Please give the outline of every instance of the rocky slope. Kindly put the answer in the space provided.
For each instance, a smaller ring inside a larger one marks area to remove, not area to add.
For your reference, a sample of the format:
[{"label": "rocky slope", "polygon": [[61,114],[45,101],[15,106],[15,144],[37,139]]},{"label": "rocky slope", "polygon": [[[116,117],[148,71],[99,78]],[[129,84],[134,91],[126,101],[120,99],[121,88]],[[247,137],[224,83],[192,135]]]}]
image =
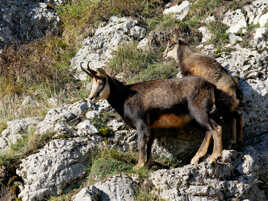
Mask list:
[{"label": "rocky slope", "polygon": [[[240,152],[232,150],[224,150],[222,158],[215,165],[210,165],[205,160],[197,165],[181,165],[187,164],[200,144],[202,136],[197,137],[191,133],[189,138],[184,138],[183,134],[193,130],[186,127],[177,138],[165,138],[156,140],[153,146],[154,158],[178,159],[179,167],[152,171],[147,178],[140,179],[138,174],[132,174],[124,173],[111,176],[96,183],[84,185],[71,199],[76,201],[107,200],[113,201],[126,200],[135,200],[136,193],[141,186],[150,186],[150,190],[164,200],[181,201],[187,200],[210,201],[224,200],[265,201],[267,197],[264,192],[268,185],[268,54],[267,49],[268,35],[268,0],[256,0],[240,8],[224,12],[222,22],[229,26],[228,31],[229,43],[224,46],[232,50],[224,52],[216,59],[233,75],[239,77],[239,82],[244,94],[244,106],[240,109],[244,115],[244,123],[245,143]],[[45,200],[54,195],[58,195],[70,192],[77,185],[81,184],[88,173],[86,168],[91,167],[95,152],[104,148],[135,152],[137,149],[136,132],[128,128],[122,120],[116,117],[115,112],[106,101],[101,101],[96,104],[86,100],[64,105],[50,110],[43,119],[36,117],[12,120],[7,123],[7,128],[2,131],[0,138],[0,153],[5,154],[11,146],[26,136],[29,129],[34,128],[34,135],[43,136],[52,132],[52,139],[44,146],[23,158],[16,172],[23,182],[19,183],[20,192],[18,196],[24,201]],[[89,63],[94,68],[104,67],[112,56],[112,52],[121,44],[136,40],[142,49],[151,49],[153,44],[165,44],[169,33],[165,33],[163,37],[154,37],[160,32],[148,32],[145,27],[136,20],[130,17],[121,17],[112,16],[108,22],[101,23],[93,36],[87,37],[82,43],[82,47],[71,61],[72,68],[79,68],[81,62]],[[50,9],[47,1],[40,3],[29,1],[7,1],[1,5],[0,32],[0,47],[18,40],[24,42],[41,37],[48,31],[56,31],[59,20],[55,13]],[[209,55],[214,55],[217,51],[216,44],[205,43],[213,36],[205,25],[199,31],[202,35],[202,43],[197,47],[203,52]],[[177,5],[171,5],[163,13],[174,13],[178,19],[183,20],[188,14],[191,2],[185,1]],[[242,45],[241,41],[245,40],[242,33],[246,34],[251,24],[259,24],[253,31],[248,46]],[[21,23],[12,20],[16,12],[29,18],[21,18]],[[83,80],[87,77],[82,73],[78,73],[77,77]],[[105,129],[109,129],[112,134],[105,136]],[[101,119],[109,113],[109,118]],[[62,3],[59,1],[50,3]]]}]

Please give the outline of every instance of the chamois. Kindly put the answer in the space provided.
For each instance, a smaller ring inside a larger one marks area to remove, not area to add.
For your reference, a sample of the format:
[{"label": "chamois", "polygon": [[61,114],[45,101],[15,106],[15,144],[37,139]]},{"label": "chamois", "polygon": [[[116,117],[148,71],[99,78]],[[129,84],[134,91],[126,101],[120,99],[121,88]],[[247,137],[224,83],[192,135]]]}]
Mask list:
[{"label": "chamois", "polygon": [[175,30],[169,40],[167,47],[162,55],[166,59],[171,58],[175,59],[181,69],[184,76],[190,75],[194,75],[199,76],[205,79],[214,85],[220,90],[224,92],[232,98],[232,109],[231,107],[232,115],[232,135],[231,144],[234,145],[236,144],[241,145],[243,140],[242,127],[242,116],[238,113],[238,108],[242,101],[242,92],[238,83],[236,79],[230,75],[228,73],[216,60],[211,57],[202,54],[196,51],[192,50],[184,40],[178,36],[177,30]]},{"label": "chamois", "polygon": [[205,137],[199,149],[191,161],[192,164],[197,164],[200,158],[206,154],[212,137],[214,141],[213,153],[208,160],[213,163],[221,156],[222,148],[222,130],[220,125],[213,118],[212,113],[221,108],[225,110],[229,108],[229,104],[232,100],[227,105],[225,101],[221,102],[221,98],[227,99],[231,97],[223,97],[221,92],[212,84],[200,77],[194,76],[188,76],[180,80],[154,80],[127,85],[107,75],[103,69],[93,70],[88,67],[84,69],[81,62],[81,69],[92,77],[91,84],[92,88],[89,97],[89,99],[95,102],[101,99],[106,99],[110,104],[121,116],[126,123],[131,127],[137,130],[138,136],[138,145],[139,157],[138,162],[135,168],[140,168],[151,163],[151,148],[155,137],[152,129],[165,128],[181,128],[190,121],[194,120],[206,130]]}]

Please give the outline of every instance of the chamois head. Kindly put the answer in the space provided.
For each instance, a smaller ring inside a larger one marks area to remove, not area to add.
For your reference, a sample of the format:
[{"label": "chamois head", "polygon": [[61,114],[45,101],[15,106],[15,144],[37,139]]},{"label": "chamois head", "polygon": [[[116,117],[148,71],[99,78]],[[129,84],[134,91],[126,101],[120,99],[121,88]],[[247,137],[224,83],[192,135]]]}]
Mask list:
[{"label": "chamois head", "polygon": [[104,70],[99,68],[95,71],[91,69],[90,68],[88,64],[87,69],[84,69],[82,66],[83,62],[80,63],[81,70],[82,70],[85,72],[92,78],[91,83],[91,91],[89,97],[89,99],[94,101],[95,102],[96,102],[102,99],[108,99],[108,98],[110,94],[110,87],[108,81],[108,76]]},{"label": "chamois head", "polygon": [[163,53],[163,58],[166,59],[173,58],[177,63],[178,61],[177,52],[180,45],[186,45],[186,43],[184,39],[180,37],[177,29],[175,29],[172,33],[171,37],[169,38],[167,46],[164,52]]}]

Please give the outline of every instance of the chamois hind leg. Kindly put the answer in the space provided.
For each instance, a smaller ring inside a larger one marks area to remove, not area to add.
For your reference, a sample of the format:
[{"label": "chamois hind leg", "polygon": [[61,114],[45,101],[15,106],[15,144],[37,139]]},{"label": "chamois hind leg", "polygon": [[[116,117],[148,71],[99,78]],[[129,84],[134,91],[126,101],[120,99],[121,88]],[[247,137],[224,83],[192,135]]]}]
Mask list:
[{"label": "chamois hind leg", "polygon": [[212,135],[211,131],[207,131],[203,141],[195,155],[192,159],[191,162],[191,164],[198,164],[200,158],[201,158],[206,155],[208,148],[210,144]]},{"label": "chamois hind leg", "polygon": [[243,119],[241,114],[237,111],[236,111],[232,113],[232,115],[235,120],[236,138],[236,145],[241,146],[243,142]]},{"label": "chamois hind leg", "polygon": [[146,159],[148,154],[147,150],[148,148],[148,144],[150,137],[150,130],[146,124],[146,122],[142,120],[141,120],[137,122],[137,126],[138,138],[138,146],[139,156],[138,163],[134,168],[134,169],[138,169],[144,167],[147,161],[147,159]]},{"label": "chamois hind leg", "polygon": [[213,158],[214,162],[221,155],[222,149],[222,145],[221,132],[217,132],[221,130],[221,128],[213,119],[209,118],[209,111],[216,105],[211,104],[209,97],[207,100],[204,100],[200,102],[196,101],[190,101],[189,104],[189,109],[191,114],[194,118],[199,124],[207,129],[206,135],[199,149],[193,158],[191,162],[193,164],[197,164],[200,158],[204,156],[207,152],[210,142],[211,136],[213,137],[214,143],[213,152],[210,158],[211,158],[211,163]]},{"label": "chamois hind leg", "polygon": [[[214,141],[213,152],[208,159],[209,162],[212,163],[216,162],[217,159],[221,156],[223,147],[222,142],[222,127],[214,122],[214,129],[212,133],[213,141]],[[213,121],[212,119],[209,121]]]}]

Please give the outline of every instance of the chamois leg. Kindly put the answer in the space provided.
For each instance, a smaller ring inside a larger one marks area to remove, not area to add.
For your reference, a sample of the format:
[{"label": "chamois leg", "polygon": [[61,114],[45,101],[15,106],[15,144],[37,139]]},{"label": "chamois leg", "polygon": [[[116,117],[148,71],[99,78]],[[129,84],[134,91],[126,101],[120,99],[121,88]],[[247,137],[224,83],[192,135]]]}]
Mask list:
[{"label": "chamois leg", "polygon": [[148,144],[150,137],[150,131],[148,127],[145,122],[145,121],[140,120],[137,124],[138,140],[138,144],[139,156],[138,163],[134,168],[134,169],[138,169],[145,166],[146,162],[147,162],[146,157],[148,154],[147,149],[148,151]]},{"label": "chamois leg", "polygon": [[238,113],[240,112],[235,112],[234,115],[236,119],[236,125],[238,137],[237,138],[237,144],[241,146],[243,142],[243,119],[242,114]]},{"label": "chamois leg", "polygon": [[243,142],[243,120],[242,116],[239,112],[235,111],[232,115],[236,122],[236,128],[235,126],[236,130],[236,144],[239,146],[241,146]]},{"label": "chamois leg", "polygon": [[148,165],[148,167],[152,165],[153,163],[152,154],[151,156],[151,151],[154,139],[154,137],[152,133],[151,134],[149,137],[147,145],[147,158],[146,162]]},{"label": "chamois leg", "polygon": [[194,118],[199,124],[207,129],[206,135],[199,149],[193,158],[191,162],[193,164],[197,164],[200,158],[204,156],[207,152],[210,142],[211,136],[213,137],[214,143],[213,152],[211,156],[211,160],[209,161],[214,161],[221,155],[222,149],[222,145],[221,132],[218,132],[220,126],[213,120],[209,117],[209,113],[215,105],[210,103],[211,99],[206,99],[208,100],[203,100],[202,102],[194,101],[189,101],[189,109],[191,114]]},{"label": "chamois leg", "polygon": [[213,152],[212,154],[208,159],[209,162],[212,163],[216,162],[217,158],[219,158],[221,156],[223,147],[222,144],[222,127],[219,125],[217,125],[213,131],[213,132],[212,136],[214,141]]},{"label": "chamois leg", "polygon": [[208,148],[210,144],[212,135],[211,131],[207,131],[203,141],[195,155],[192,159],[191,162],[191,164],[198,164],[200,158],[201,158],[206,155]]},{"label": "chamois leg", "polygon": [[232,132],[230,144],[228,146],[229,150],[230,149],[235,146],[236,146],[237,142],[237,122],[236,117],[235,119],[232,115]]}]

